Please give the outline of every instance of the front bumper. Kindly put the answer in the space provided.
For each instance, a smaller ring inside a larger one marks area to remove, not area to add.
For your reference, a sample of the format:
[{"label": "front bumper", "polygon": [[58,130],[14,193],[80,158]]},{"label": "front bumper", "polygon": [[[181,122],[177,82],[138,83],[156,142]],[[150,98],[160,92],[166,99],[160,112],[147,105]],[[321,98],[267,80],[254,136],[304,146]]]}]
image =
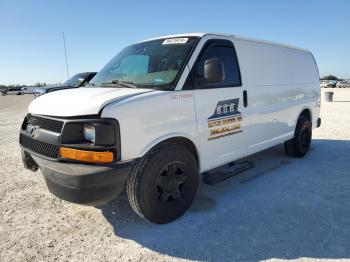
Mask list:
[{"label": "front bumper", "polygon": [[49,191],[56,196],[69,202],[88,205],[98,205],[109,201],[115,198],[122,193],[133,164],[134,160],[105,165],[97,165],[74,163],[57,162],[44,159],[24,151],[22,154],[22,159],[24,164],[28,169],[28,162],[31,158],[36,163],[44,177]]}]

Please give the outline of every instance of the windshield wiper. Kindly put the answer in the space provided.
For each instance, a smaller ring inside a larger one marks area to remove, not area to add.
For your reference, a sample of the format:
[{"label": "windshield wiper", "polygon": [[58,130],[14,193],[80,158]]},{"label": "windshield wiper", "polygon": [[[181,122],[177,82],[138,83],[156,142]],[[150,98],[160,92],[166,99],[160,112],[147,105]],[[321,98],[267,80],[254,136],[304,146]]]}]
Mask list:
[{"label": "windshield wiper", "polygon": [[137,86],[132,83],[134,82],[128,82],[116,80],[113,80],[109,82],[105,82],[101,84],[101,86],[116,85],[117,85],[129,88],[138,88]]}]

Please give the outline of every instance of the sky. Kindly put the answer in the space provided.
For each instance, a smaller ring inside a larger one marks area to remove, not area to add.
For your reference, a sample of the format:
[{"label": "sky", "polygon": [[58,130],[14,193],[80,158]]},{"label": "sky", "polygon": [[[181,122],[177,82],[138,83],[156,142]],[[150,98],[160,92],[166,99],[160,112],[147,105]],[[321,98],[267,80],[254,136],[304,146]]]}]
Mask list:
[{"label": "sky", "polygon": [[191,1],[187,0],[165,1],[135,1],[131,0],[125,1],[82,1],[4,0],[0,0],[0,84],[33,84],[37,82],[55,83],[67,80],[62,33],[65,32],[69,71],[70,75],[86,71],[98,71],[116,54],[127,45],[145,39],[163,35],[192,32],[218,32],[284,43],[309,49],[314,55],[321,75],[332,74],[342,78],[350,78],[350,0],[289,0],[245,0],[239,1],[211,0]]}]

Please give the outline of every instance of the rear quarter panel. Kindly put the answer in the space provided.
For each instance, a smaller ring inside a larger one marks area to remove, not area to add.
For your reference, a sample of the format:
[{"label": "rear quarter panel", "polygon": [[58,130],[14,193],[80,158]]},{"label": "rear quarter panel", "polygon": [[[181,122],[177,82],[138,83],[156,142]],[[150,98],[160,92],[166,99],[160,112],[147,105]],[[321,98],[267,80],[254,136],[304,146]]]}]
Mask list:
[{"label": "rear quarter panel", "polygon": [[305,50],[291,48],[272,44],[249,41],[238,39],[234,39],[234,43],[236,48],[239,61],[244,89],[248,90],[249,111],[250,119],[250,136],[248,148],[248,153],[254,153],[289,139],[293,137],[296,124],[298,117],[304,108],[308,108],[312,113],[312,121],[314,124],[319,116],[319,107],[316,103],[320,96],[319,76],[315,61],[311,53]]}]

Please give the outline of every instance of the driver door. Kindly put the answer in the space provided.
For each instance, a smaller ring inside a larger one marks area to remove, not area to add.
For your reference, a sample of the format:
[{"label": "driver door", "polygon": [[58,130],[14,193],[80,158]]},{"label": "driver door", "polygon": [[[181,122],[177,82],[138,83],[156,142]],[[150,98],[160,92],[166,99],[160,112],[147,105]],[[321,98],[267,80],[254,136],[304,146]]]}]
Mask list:
[{"label": "driver door", "polygon": [[[192,81],[194,88],[195,107],[202,163],[202,171],[204,171],[220,166],[247,155],[247,141],[249,134],[249,122],[248,111],[243,100],[244,92],[241,80],[240,71],[235,49],[233,43],[228,40],[209,40],[203,47],[192,70]],[[215,74],[222,69],[223,74],[221,79],[215,79]],[[208,64],[217,63],[213,68],[208,68]],[[223,66],[218,70],[218,62]]]}]

